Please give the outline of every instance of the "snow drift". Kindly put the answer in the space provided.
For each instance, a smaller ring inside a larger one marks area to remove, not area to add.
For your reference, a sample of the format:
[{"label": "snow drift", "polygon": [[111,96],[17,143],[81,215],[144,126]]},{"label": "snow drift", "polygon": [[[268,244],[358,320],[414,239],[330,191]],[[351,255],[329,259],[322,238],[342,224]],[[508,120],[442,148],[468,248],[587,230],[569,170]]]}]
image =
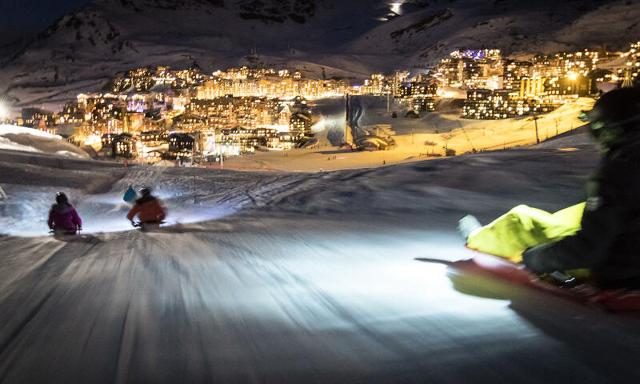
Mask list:
[{"label": "snow drift", "polygon": [[56,155],[64,157],[77,158],[89,158],[87,153],[73,145],[67,142],[60,136],[51,134],[35,129],[11,125],[0,125],[0,150],[8,150],[32,152],[36,152]]}]

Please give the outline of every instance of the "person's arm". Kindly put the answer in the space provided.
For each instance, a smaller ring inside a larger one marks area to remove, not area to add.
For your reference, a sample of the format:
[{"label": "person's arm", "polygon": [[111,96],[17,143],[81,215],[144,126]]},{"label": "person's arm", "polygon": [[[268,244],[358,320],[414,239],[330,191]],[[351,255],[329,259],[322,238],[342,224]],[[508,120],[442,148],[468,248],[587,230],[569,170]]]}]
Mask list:
[{"label": "person's arm", "polygon": [[48,221],[47,221],[49,229],[54,229],[53,213],[53,209],[50,209],[48,217]]},{"label": "person's arm", "polygon": [[156,202],[158,210],[158,213],[157,217],[159,221],[164,221],[164,220],[166,217],[166,211],[165,209],[159,200],[156,201]]},{"label": "person's arm", "polygon": [[136,215],[139,213],[140,209],[139,204],[135,204],[131,209],[127,215],[127,219],[132,222]]},{"label": "person's arm", "polygon": [[75,208],[72,208],[72,210],[73,222],[77,229],[82,229],[82,221]]},{"label": "person's arm", "polygon": [[618,235],[622,232],[624,223],[624,207],[612,204],[605,204],[592,211],[587,208],[583,217],[581,230],[574,235],[565,238],[559,241],[542,245],[528,249],[523,255],[524,262],[527,268],[538,274],[582,268],[591,268],[603,262],[608,255],[608,251]]},{"label": "person's arm", "polygon": [[605,262],[612,245],[625,228],[628,212],[635,199],[634,191],[638,191],[638,178],[633,176],[635,171],[633,163],[622,159],[605,159],[599,173],[597,191],[592,191],[589,195],[581,223],[581,230],[574,235],[553,243],[544,244],[530,249],[524,252],[523,257],[525,265],[535,273],[545,273],[583,268],[593,268],[601,263]]}]

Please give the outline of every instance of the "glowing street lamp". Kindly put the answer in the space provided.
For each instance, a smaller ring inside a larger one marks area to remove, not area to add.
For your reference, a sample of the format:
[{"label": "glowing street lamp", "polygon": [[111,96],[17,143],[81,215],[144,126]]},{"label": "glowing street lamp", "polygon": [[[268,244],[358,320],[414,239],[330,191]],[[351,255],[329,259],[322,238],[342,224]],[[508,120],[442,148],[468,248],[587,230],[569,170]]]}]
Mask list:
[{"label": "glowing street lamp", "polygon": [[390,8],[390,11],[398,15],[401,14],[402,10],[403,1],[396,1],[389,4]]}]

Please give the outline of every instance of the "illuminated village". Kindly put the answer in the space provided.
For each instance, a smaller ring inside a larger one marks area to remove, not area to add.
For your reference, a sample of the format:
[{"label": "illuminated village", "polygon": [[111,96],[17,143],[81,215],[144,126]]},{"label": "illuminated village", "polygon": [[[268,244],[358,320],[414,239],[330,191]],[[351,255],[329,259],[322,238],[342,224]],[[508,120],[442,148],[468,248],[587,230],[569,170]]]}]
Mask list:
[{"label": "illuminated village", "polygon": [[[400,113],[388,111],[398,118],[418,117],[436,111],[440,100],[462,98],[461,119],[493,120],[543,115],[579,98],[597,96],[604,88],[633,86],[640,72],[640,42],[630,45],[626,53],[588,50],[531,56],[525,59],[506,58],[498,49],[455,50],[435,67],[416,71],[399,71],[389,75],[373,74],[361,84],[353,84],[343,79],[308,79],[298,70],[247,66],[206,74],[196,67],[177,71],[167,67],[144,67],[117,74],[110,82],[105,92],[80,94],[57,113],[34,108],[24,108],[18,124],[68,136],[69,141],[79,146],[96,150],[97,157],[134,159],[147,164],[169,159],[192,163],[222,162],[224,157],[236,156],[261,150],[287,150],[314,145],[312,126],[317,120],[314,110],[314,101],[322,99],[344,99],[345,95],[386,97],[392,101],[395,109],[400,108]],[[353,150],[363,149],[350,132],[345,134],[344,145]]]}]

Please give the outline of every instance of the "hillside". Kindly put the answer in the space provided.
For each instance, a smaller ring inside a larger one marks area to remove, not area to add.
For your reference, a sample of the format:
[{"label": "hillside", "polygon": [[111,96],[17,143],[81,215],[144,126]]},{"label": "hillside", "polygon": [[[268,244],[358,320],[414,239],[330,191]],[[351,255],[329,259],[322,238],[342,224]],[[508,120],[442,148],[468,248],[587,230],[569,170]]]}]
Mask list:
[{"label": "hillside", "polygon": [[7,56],[0,71],[0,97],[10,100],[15,107],[26,105],[57,106],[79,92],[100,90],[113,73],[142,65],[165,65],[187,67],[196,64],[206,71],[244,63],[246,55],[255,50],[262,62],[286,66],[294,66],[308,73],[320,73],[323,66],[328,76],[363,78],[371,72],[429,65],[458,47],[498,47],[508,54],[542,52],[607,45],[609,49],[616,49],[639,37],[640,2],[635,1],[563,0],[555,1],[552,9],[546,1],[519,2],[466,0],[446,1],[442,0],[394,2],[381,1],[295,0],[280,1],[228,0],[96,0],[82,9],[63,17],[41,34],[24,49]]}]

